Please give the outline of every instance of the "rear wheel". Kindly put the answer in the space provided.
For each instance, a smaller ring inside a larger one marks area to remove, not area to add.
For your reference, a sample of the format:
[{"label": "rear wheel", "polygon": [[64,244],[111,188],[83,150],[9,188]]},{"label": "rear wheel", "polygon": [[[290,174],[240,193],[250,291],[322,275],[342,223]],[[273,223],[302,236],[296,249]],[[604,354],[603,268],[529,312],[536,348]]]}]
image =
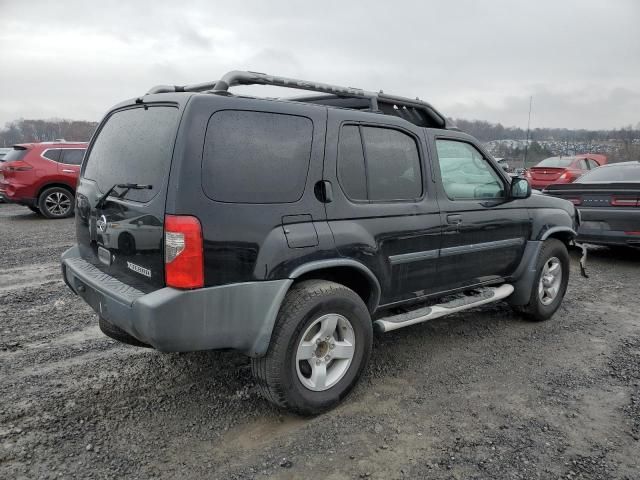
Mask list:
[{"label": "rear wheel", "polygon": [[357,294],[341,284],[322,280],[309,280],[294,286],[286,296],[278,316],[266,355],[252,360],[252,370],[265,397],[274,404],[304,415],[318,414],[335,406],[351,391],[368,363],[372,342],[372,323],[367,307]]},{"label": "rear wheel", "polygon": [[529,319],[535,321],[547,320],[554,314],[561,304],[567,288],[569,278],[570,260],[566,245],[559,240],[551,238],[544,242],[539,254],[536,267],[536,276],[528,304],[523,306],[513,307]]},{"label": "rear wheel", "polygon": [[60,187],[51,187],[43,191],[40,195],[38,202],[38,207],[40,211],[45,217],[53,219],[56,218],[65,218],[70,216],[73,214],[74,202],[74,195],[67,189]]}]

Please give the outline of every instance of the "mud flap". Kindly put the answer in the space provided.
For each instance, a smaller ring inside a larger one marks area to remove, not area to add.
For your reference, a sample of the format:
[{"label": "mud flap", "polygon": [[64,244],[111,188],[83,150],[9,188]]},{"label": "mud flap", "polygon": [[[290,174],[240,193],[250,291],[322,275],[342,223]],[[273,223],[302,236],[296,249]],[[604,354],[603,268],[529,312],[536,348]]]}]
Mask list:
[{"label": "mud flap", "polygon": [[570,250],[576,251],[580,251],[581,253],[579,262],[580,266],[581,274],[584,278],[590,278],[586,271],[587,253],[587,247],[583,244],[572,240],[569,245]]}]

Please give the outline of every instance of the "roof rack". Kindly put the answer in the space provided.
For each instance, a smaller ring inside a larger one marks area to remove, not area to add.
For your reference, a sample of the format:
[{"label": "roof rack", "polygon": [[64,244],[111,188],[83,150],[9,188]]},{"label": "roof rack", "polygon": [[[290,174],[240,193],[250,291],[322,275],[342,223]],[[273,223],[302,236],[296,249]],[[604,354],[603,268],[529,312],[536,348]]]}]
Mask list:
[{"label": "roof rack", "polygon": [[[429,127],[446,128],[447,124],[446,117],[428,103],[421,100],[386,94],[382,92],[372,92],[357,88],[340,86],[290,78],[249,71],[232,71],[225,74],[220,80],[204,83],[180,86],[159,85],[149,90],[148,94],[176,92],[207,92],[221,94],[227,93],[230,87],[241,85],[269,85],[323,93],[328,95],[317,97],[307,97],[290,100],[338,106],[349,108],[364,109],[363,101],[367,102],[370,111],[400,117],[419,126]],[[359,102],[350,102],[343,99],[359,99]]]}]

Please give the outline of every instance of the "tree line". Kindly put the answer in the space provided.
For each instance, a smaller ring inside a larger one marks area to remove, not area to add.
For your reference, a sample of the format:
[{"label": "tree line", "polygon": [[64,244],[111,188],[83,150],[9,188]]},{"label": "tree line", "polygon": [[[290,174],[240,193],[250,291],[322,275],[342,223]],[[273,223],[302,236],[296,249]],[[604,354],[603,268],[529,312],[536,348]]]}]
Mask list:
[{"label": "tree line", "polygon": [[[550,140],[592,143],[612,140],[627,141],[640,138],[640,121],[634,126],[630,125],[611,130],[598,130],[555,128],[537,128],[530,130],[528,138],[532,140]],[[518,127],[506,127],[499,123],[491,123],[486,121],[478,120],[452,119],[452,123],[463,131],[472,135],[482,142],[507,139],[524,140],[528,137],[526,130]]]},{"label": "tree line", "polygon": [[24,119],[21,119],[6,123],[5,127],[0,130],[0,146],[6,147],[21,143],[52,141],[59,139],[64,139],[68,141],[88,141],[99,123],[95,122],[71,120],[65,119],[50,119],[46,120]]}]

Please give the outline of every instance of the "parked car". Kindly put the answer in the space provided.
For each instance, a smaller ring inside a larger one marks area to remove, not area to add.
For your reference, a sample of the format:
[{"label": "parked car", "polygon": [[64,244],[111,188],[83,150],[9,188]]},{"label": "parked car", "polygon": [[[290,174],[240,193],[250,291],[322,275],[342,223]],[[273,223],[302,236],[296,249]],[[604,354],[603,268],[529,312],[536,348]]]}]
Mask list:
[{"label": "parked car", "polygon": [[0,166],[0,195],[8,202],[23,205],[48,218],[64,218],[73,215],[75,199],[75,190],[82,161],[87,146],[87,142],[60,142],[27,143],[15,145],[5,157],[4,162]]},{"label": "parked car", "polygon": [[578,230],[579,241],[596,244],[640,246],[640,162],[634,161],[606,165],[589,172],[571,184],[548,186],[544,193],[571,201],[580,211],[582,221]]},{"label": "parked car", "polygon": [[[314,414],[334,406],[350,392],[371,356],[373,328],[386,332],[503,299],[531,320],[546,320],[556,312],[566,291],[569,273],[568,246],[576,234],[577,212],[569,201],[533,194],[526,179],[509,177],[473,137],[448,127],[445,117],[425,101],[250,72],[229,72],[219,81],[189,86],[158,86],[147,94],[119,104],[105,115],[89,147],[77,189],[76,244],[62,255],[62,271],[67,285],[96,311],[103,332],[123,342],[168,351],[234,349],[252,357],[252,370],[266,398],[276,404],[302,414]],[[231,95],[229,87],[240,84],[285,86],[324,93],[293,100]],[[116,222],[134,240],[125,247],[106,238]],[[137,224],[143,217],[154,219],[142,242]]]},{"label": "parked car", "polygon": [[549,185],[558,183],[561,184],[571,183],[584,174],[591,170],[607,163],[606,155],[594,155],[584,155],[561,157],[551,157],[543,160],[534,167],[529,168],[525,172],[525,177],[531,184],[533,188],[541,190]]}]

